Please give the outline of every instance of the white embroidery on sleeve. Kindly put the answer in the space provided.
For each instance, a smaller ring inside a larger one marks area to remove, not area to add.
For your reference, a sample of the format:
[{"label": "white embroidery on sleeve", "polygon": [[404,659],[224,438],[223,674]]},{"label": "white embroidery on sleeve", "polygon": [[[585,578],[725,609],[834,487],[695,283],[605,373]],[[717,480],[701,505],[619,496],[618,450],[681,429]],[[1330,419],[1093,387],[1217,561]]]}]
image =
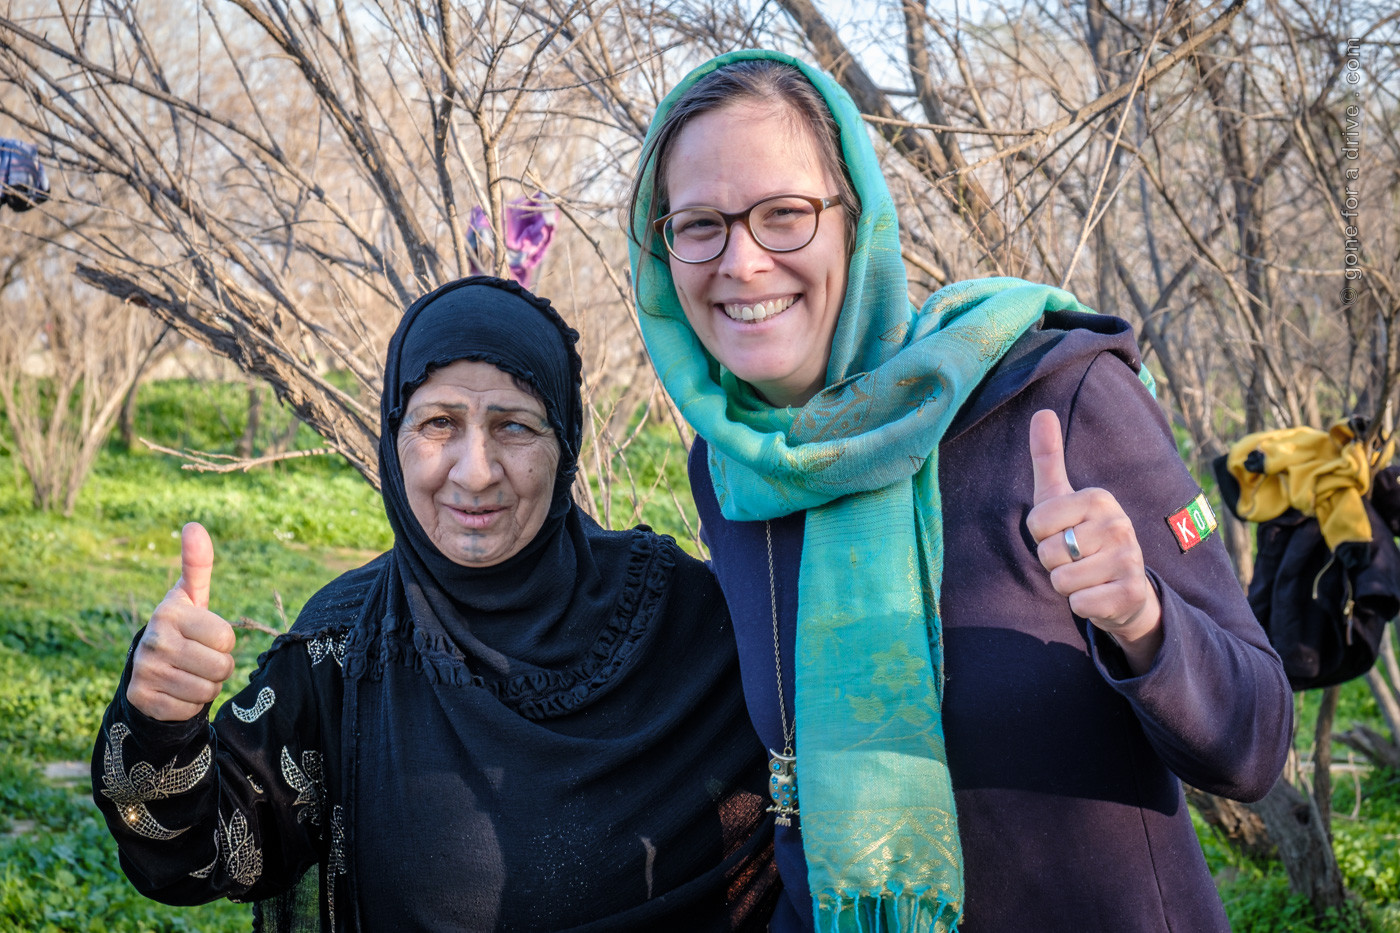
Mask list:
[{"label": "white embroidery on sleeve", "polygon": [[241,811],[235,811],[231,820],[226,823],[220,814],[218,839],[229,876],[240,885],[251,887],[259,878],[262,868],[262,852],[256,846],[245,816]]},{"label": "white embroidery on sleeve", "polygon": [[229,704],[235,717],[245,723],[252,723],[271,708],[274,704],[276,699],[274,690],[270,687],[265,686],[260,690],[252,707],[246,709],[241,708],[231,701]]},{"label": "white embroidery on sleeve", "polygon": [[174,758],[159,771],[146,762],[137,762],[127,772],[123,755],[123,743],[132,733],[126,724],[117,722],[108,730],[106,747],[103,754],[103,788],[100,792],[115,803],[123,820],[137,834],[156,840],[168,840],[180,835],[189,827],[171,831],[158,823],[145,806],[148,801],[166,798],[191,791],[208,772],[212,761],[212,751],[207,744],[191,763],[181,768],[177,767]]},{"label": "white embroidery on sleeve", "polygon": [[311,658],[313,666],[320,663],[328,656],[332,657],[341,668],[343,668],[346,645],[349,633],[345,632],[338,637],[333,637],[327,634],[323,634],[306,643],[308,652]]},{"label": "white embroidery on sleeve", "polygon": [[284,746],[281,755],[281,765],[282,775],[292,789],[298,792],[298,797],[293,803],[293,807],[306,805],[306,809],[298,811],[298,822],[308,820],[314,825],[320,825],[320,809],[323,777],[322,758],[319,752],[312,750],[302,752],[302,765],[298,768],[288,748]]}]

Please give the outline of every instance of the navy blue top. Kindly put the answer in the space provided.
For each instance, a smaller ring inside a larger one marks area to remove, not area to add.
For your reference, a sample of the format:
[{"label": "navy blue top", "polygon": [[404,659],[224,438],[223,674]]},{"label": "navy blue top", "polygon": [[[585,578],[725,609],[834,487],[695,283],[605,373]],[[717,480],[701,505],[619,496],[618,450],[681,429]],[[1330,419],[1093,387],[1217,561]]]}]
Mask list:
[{"label": "navy blue top", "polygon": [[[777,673],[773,646],[772,619],[764,522],[731,522],[721,518],[704,458],[708,447],[698,438],[691,452],[690,467],[692,488],[702,520],[702,537],[712,553],[712,566],[722,585],[734,619],[745,619],[745,624],[735,623],[745,701],[756,732],[769,751],[782,751],[784,744],[777,693]],[[798,581],[805,513],[801,512],[770,521],[773,544],[774,577],[782,668],[784,706],[789,729],[794,723],[794,651]],[[810,904],[798,820],[790,826],[774,826],[774,855],[785,890],[770,928],[774,933],[812,929]]]},{"label": "navy blue top", "polygon": [[[1267,793],[1280,772],[1291,736],[1292,700],[1281,666],[1247,604],[1217,535],[1183,553],[1165,521],[1201,491],[1180,460],[1162,411],[1136,378],[1137,353],[1128,324],[1113,317],[1052,312],[1041,329],[1023,337],[960,412],[940,447],[940,489],[943,497],[945,566],[941,600],[945,654],[944,724],[962,842],[967,893],[960,933],[1093,930],[1224,933],[1230,928],[1193,830],[1178,779],[1234,799],[1256,799]],[[1030,416],[1041,408],[1055,409],[1064,428],[1067,471],[1074,488],[1098,486],[1112,491],[1133,520],[1149,575],[1161,598],[1164,643],[1151,671],[1134,678],[1113,641],[1073,614],[1051,586],[1023,522],[1034,497],[1027,438]],[[758,736],[769,749],[781,749],[764,522],[730,522],[720,514],[708,472],[706,444],[698,439],[690,458],[691,481],[712,563],[733,614],[746,702]],[[792,716],[796,600],[804,516],[798,513],[770,522],[786,708]],[[799,819],[776,832],[776,858],[786,891],[770,928],[776,933],[813,930]],[[799,808],[802,762],[797,760]]]}]

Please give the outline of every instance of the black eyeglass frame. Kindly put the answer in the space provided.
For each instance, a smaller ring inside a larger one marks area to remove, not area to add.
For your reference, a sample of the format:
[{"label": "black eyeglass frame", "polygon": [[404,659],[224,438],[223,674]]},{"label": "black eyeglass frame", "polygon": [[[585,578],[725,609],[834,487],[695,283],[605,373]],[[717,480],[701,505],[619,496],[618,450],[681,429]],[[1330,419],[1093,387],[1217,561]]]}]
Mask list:
[{"label": "black eyeglass frame", "polygon": [[[724,212],[716,208],[700,206],[684,208],[667,214],[652,222],[652,227],[661,240],[668,254],[678,261],[688,264],[701,264],[712,261],[722,255],[727,247],[734,223],[742,222],[755,242],[766,251],[777,254],[794,252],[803,249],[813,241],[819,228],[821,215],[826,209],[843,203],[841,196],[836,195],[820,198],[796,194],[781,194],[765,198],[738,212]],[[750,214],[756,208],[770,201],[786,198],[798,199],[810,204],[816,213],[811,237],[801,245],[782,249],[772,248],[763,243],[755,233],[749,223]],[[715,255],[703,260],[686,259],[676,254],[665,234],[665,226],[676,215],[695,210],[709,210],[718,215],[725,224],[724,239]]]}]

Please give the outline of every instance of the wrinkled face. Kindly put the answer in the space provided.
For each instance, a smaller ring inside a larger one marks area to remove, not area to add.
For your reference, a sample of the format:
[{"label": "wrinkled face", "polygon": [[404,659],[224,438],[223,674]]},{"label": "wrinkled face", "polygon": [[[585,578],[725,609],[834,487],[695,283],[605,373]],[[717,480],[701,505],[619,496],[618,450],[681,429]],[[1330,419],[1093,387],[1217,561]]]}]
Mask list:
[{"label": "wrinkled face", "polygon": [[397,437],[397,449],[410,508],[429,538],[447,558],[465,567],[492,566],[518,553],[539,531],[548,515],[560,454],[559,443],[548,421],[544,404],[509,375],[489,363],[460,360],[434,371],[411,395]]},{"label": "wrinkled face", "polygon": [[[733,224],[725,251],[709,262],[688,265],[671,257],[670,268],[681,307],[700,341],[719,362],[776,406],[801,405],[824,387],[831,345],[845,294],[848,256],[844,240],[844,205],[822,212],[814,241],[796,252],[771,253],[758,245],[743,224]],[[667,159],[669,210],[703,206],[734,213],[768,197],[790,193],[820,198],[837,194],[839,186],[822,167],[813,133],[796,114],[780,105],[743,100],[692,119],[677,135]]]}]

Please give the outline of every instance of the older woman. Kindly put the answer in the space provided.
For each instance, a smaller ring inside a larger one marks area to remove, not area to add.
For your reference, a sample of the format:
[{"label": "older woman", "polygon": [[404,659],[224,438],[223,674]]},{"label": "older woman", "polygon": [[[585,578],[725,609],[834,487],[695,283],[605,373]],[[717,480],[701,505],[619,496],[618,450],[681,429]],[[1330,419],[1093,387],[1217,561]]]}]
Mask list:
[{"label": "older woman", "polygon": [[765,840],[762,752],[744,715],[730,623],[715,582],[704,566],[649,530],[602,531],[570,499],[582,427],[577,337],[546,302],[508,282],[478,276],[444,286],[410,306],[390,345],[384,380],[380,465],[385,505],[396,538],[392,551],[324,587],[262,658],[249,684],[208,722],[207,707],[232,672],[233,631],[207,608],[213,551],[202,527],[185,527],[181,579],[140,634],[94,752],[94,790],[132,882],[145,894],[176,905],[215,899],[262,900],[263,920],[275,928],[338,930],[719,930],[764,928],[772,903],[771,843]]},{"label": "older woman", "polygon": [[782,54],[750,50],[700,66],[661,105],[648,136],[632,209],[633,265],[640,323],[658,374],[700,437],[691,453],[691,482],[717,573],[734,617],[748,708],[771,757],[776,852],[785,892],[771,929],[1025,931],[1228,931],[1228,924],[1196,840],[1178,780],[1243,800],[1265,794],[1280,771],[1290,739],[1291,697],[1279,663],[1241,595],[1200,490],[1178,458],[1170,429],[1145,385],[1129,325],[1090,313],[1065,291],[1008,278],[966,282],[939,291],[920,311],[909,307],[896,213],[860,113],[830,76]]}]

